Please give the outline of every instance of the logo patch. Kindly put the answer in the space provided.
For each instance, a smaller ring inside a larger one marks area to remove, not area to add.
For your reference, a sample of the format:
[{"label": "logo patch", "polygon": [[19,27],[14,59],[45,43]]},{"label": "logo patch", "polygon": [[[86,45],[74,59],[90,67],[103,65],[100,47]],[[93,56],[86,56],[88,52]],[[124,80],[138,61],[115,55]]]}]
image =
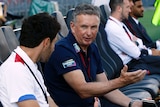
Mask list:
[{"label": "logo patch", "polygon": [[66,68],[76,66],[76,62],[72,59],[70,59],[62,63],[63,67]]},{"label": "logo patch", "polygon": [[76,53],[80,52],[80,48],[77,43],[74,43],[73,45],[76,52]]}]

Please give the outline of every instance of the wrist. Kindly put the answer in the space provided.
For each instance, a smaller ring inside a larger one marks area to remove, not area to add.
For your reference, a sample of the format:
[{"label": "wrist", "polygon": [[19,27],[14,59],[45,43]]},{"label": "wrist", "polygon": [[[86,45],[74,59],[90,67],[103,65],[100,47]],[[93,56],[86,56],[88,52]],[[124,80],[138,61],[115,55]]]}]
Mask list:
[{"label": "wrist", "polygon": [[134,99],[130,100],[130,101],[128,105],[128,107],[132,107],[133,103],[137,100],[132,100]]}]

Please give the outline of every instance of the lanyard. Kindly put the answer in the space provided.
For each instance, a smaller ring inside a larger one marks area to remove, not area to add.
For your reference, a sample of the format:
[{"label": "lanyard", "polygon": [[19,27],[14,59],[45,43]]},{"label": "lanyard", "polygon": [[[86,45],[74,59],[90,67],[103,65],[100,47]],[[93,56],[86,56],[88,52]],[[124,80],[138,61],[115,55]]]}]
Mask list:
[{"label": "lanyard", "polygon": [[83,65],[85,68],[87,72],[87,77],[88,75],[89,80],[92,80],[90,68],[90,57],[89,59],[88,57],[86,62],[85,57],[82,52],[79,52],[81,60],[82,60]]},{"label": "lanyard", "polygon": [[123,28],[127,34],[130,39],[131,40],[132,40],[130,35],[126,28],[125,27],[124,25]]},{"label": "lanyard", "polygon": [[[25,64],[28,68],[35,79],[40,87],[43,93],[47,103],[48,103],[47,95],[45,91],[43,89],[35,75],[32,70],[26,62],[21,58],[24,62]],[[18,55],[15,51],[12,52],[14,52]]]},{"label": "lanyard", "polygon": [[[125,27],[124,25],[123,28],[127,34],[130,39],[131,40],[132,40],[131,36]],[[117,22],[110,18],[109,17],[110,20],[116,23],[117,23]]]}]

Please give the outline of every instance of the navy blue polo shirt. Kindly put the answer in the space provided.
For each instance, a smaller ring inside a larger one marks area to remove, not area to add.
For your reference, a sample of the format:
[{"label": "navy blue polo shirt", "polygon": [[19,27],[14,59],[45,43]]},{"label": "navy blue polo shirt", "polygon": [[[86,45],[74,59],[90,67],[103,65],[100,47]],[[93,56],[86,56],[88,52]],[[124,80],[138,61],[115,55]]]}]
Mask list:
[{"label": "navy blue polo shirt", "polygon": [[88,75],[88,68],[84,67],[84,64],[81,57],[80,53],[83,53],[74,37],[72,33],[70,32],[67,37],[64,38],[57,43],[56,43],[55,47],[55,51],[52,54],[48,62],[46,63],[44,71],[45,82],[48,88],[48,90],[51,96],[55,101],[58,106],[61,107],[71,106],[76,107],[88,107],[88,106],[93,104],[93,98],[89,98],[83,99],[70,87],[64,79],[62,75],[66,73],[70,72],[74,70],[81,69],[84,75],[87,82],[94,81],[96,81],[96,74],[102,73],[103,72],[100,55],[99,55],[97,47],[96,48],[95,44],[91,44],[88,49],[87,56],[89,58],[88,63],[89,63],[89,67],[90,75]]}]

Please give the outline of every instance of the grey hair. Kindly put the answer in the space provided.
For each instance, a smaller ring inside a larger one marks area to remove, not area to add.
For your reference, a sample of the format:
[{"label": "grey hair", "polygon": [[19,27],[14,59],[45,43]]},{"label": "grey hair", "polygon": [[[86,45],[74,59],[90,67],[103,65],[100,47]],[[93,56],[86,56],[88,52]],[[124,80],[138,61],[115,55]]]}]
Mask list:
[{"label": "grey hair", "polygon": [[76,22],[74,21],[76,21],[76,16],[79,15],[83,14],[86,15],[86,14],[89,15],[95,15],[99,17],[100,19],[100,11],[98,7],[96,6],[94,6],[90,4],[80,4],[82,5],[78,5],[75,9],[73,13],[73,17],[72,21]]}]

